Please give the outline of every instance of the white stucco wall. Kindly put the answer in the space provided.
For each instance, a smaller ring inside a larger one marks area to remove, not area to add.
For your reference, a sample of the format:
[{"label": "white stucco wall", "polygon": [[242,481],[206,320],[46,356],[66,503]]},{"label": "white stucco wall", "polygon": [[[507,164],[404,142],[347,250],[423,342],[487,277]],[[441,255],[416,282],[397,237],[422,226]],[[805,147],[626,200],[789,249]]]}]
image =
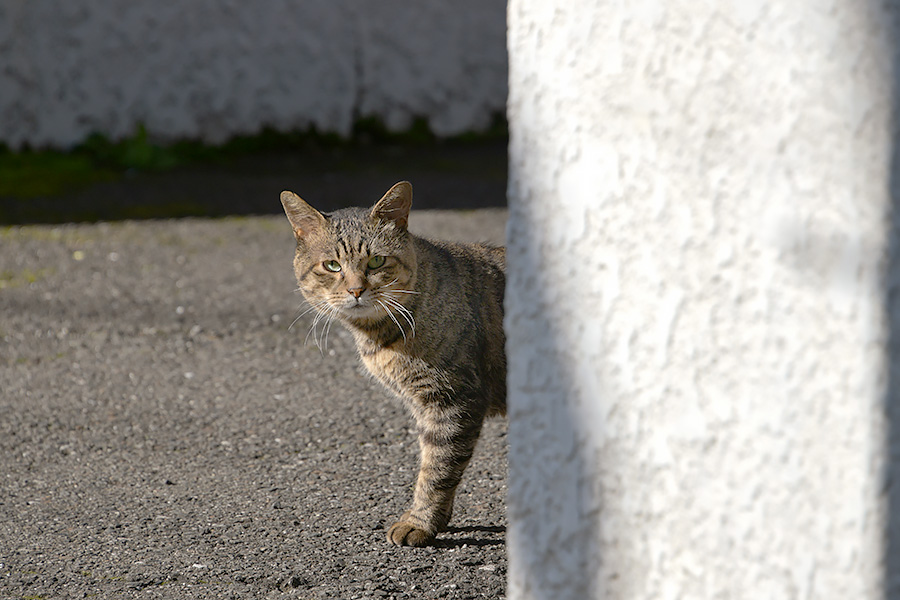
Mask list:
[{"label": "white stucco wall", "polygon": [[882,593],[884,393],[886,336],[881,282],[888,208],[892,78],[885,16],[854,0],[687,2],[576,0],[511,0],[509,6],[510,95],[510,156],[507,317],[510,397],[509,590],[510,599],[875,599]]},{"label": "white stucco wall", "polygon": [[152,135],[164,138],[200,138],[216,142],[235,134],[255,132],[265,125],[286,131],[313,125],[322,130],[346,134],[358,116],[380,116],[392,129],[405,129],[417,115],[428,118],[438,136],[485,128],[506,102],[505,1],[461,0],[457,2],[382,0],[376,3],[351,0],[269,0],[260,3],[237,0],[65,0],[5,0],[0,3],[0,141],[11,146],[69,146],[96,131],[115,138],[132,134],[141,122]]}]

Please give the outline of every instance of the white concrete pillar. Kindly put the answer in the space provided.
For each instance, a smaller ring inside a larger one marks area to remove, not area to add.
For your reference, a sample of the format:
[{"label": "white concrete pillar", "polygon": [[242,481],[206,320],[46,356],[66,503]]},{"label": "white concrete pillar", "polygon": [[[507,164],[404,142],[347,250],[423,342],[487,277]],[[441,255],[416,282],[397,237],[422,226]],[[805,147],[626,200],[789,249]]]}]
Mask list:
[{"label": "white concrete pillar", "polygon": [[507,314],[510,395],[509,596],[513,600],[654,599],[857,599],[883,596],[882,538],[887,519],[882,501],[885,440],[886,332],[884,274],[889,190],[892,71],[889,26],[879,4],[847,0],[686,2],[582,0],[509,0],[510,203]]}]

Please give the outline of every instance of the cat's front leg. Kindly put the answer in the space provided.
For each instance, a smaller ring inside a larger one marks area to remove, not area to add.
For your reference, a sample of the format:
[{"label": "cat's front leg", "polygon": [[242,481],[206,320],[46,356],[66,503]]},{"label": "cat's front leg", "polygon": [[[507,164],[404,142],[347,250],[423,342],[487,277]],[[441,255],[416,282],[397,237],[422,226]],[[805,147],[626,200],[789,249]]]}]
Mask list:
[{"label": "cat's front leg", "polygon": [[419,423],[420,469],[416,483],[412,507],[399,518],[388,530],[387,537],[390,542],[399,546],[425,546],[432,542],[437,534],[445,528],[451,517],[455,493],[464,471],[471,458],[480,433],[483,417],[468,416],[467,422],[454,421],[450,424],[416,419]]}]

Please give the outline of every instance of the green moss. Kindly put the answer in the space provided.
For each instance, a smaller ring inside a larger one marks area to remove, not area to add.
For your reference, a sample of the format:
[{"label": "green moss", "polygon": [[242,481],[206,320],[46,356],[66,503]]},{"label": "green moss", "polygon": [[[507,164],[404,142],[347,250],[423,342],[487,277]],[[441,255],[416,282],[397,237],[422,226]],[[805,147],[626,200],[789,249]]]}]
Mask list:
[{"label": "green moss", "polygon": [[78,154],[43,151],[37,152],[27,151],[19,153],[4,152],[0,153],[0,196],[8,196],[26,199],[47,196],[52,196],[100,182],[112,180],[118,176],[114,171],[97,166],[89,157]]},{"label": "green moss", "polygon": [[74,150],[75,156],[83,156],[99,167],[113,169],[117,171],[137,170],[148,171],[171,169],[185,163],[188,158],[174,146],[165,146],[151,142],[144,126],[139,126],[134,136],[116,142],[112,142],[100,134],[91,135],[85,142]]},{"label": "green moss", "polygon": [[[356,121],[349,139],[330,133],[320,132],[314,127],[304,131],[280,132],[266,127],[256,134],[234,136],[222,145],[211,145],[192,140],[163,143],[153,140],[143,125],[139,126],[133,136],[113,142],[101,134],[93,134],[69,152],[46,150],[13,152],[0,144],[0,196],[26,199],[58,195],[99,182],[114,180],[129,171],[162,171],[199,163],[219,163],[236,157],[255,154],[327,147],[345,147],[370,143],[404,145],[432,144],[439,142],[425,118],[416,118],[406,131],[390,131],[379,117],[361,117]],[[495,141],[507,136],[506,122],[502,115],[496,115],[490,127],[483,131],[464,134],[445,140],[450,143],[461,142]]]},{"label": "green moss", "polygon": [[[115,141],[96,133],[68,152],[28,149],[14,153],[0,144],[0,223],[59,223],[73,221],[161,218],[193,216],[221,216],[227,213],[208,198],[159,198],[120,202],[121,188],[129,186],[133,175],[151,174],[204,165],[217,167],[266,170],[266,156],[289,155],[301,157],[304,170],[355,173],[362,171],[374,174],[386,169],[394,172],[398,161],[411,168],[426,168],[444,172],[459,170],[453,159],[433,164],[432,153],[419,150],[430,146],[464,144],[494,143],[507,136],[505,119],[499,114],[487,130],[439,140],[424,118],[415,119],[407,131],[391,132],[378,117],[358,118],[348,138],[310,128],[304,131],[280,132],[266,128],[254,134],[235,136],[223,144],[213,145],[194,140],[164,142],[154,139],[142,125],[128,138]],[[90,187],[103,182],[114,182],[94,195]],[[138,185],[148,181],[147,176],[133,179]]]}]

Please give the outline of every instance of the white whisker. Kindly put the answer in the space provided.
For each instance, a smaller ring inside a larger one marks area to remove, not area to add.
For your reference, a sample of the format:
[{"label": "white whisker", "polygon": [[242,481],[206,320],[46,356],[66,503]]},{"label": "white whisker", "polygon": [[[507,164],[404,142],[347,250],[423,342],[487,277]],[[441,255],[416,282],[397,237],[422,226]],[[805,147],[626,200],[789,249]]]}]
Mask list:
[{"label": "white whisker", "polygon": [[[316,346],[322,351],[318,335],[316,331],[318,323],[330,313],[333,309],[330,310],[324,309],[317,312],[309,331],[306,336],[304,343],[305,345],[308,341],[308,337],[312,334]],[[327,299],[315,305],[318,307],[329,304]]]},{"label": "white whisker", "polygon": [[401,316],[405,319],[407,323],[409,323],[411,329],[411,333],[414,337],[415,333],[415,323],[414,319],[411,314],[407,311],[403,310],[404,311],[400,311]]},{"label": "white whisker", "polygon": [[318,309],[324,305],[327,304],[327,300],[323,300],[313,305],[311,305],[297,316],[288,327],[289,331],[297,321],[304,316],[309,313],[313,311]]},{"label": "white whisker", "polygon": [[323,330],[325,325],[327,325],[328,314],[330,313],[330,309],[322,313],[316,320],[316,326],[313,335],[315,345],[320,351],[324,356],[324,351],[322,347],[322,335],[319,331],[318,327],[318,323],[321,321],[323,324]]},{"label": "white whisker", "polygon": [[323,327],[324,331],[324,346],[327,350],[328,335],[333,324],[339,311],[339,307],[334,307],[329,314],[328,320],[325,326]]},{"label": "white whisker", "polygon": [[399,278],[395,278],[394,280],[385,285],[381,286],[381,291],[394,292],[406,293],[411,294],[419,294],[420,292],[409,290],[397,289],[393,289],[389,287],[391,286],[399,281]]},{"label": "white whisker", "polygon": [[397,326],[401,333],[405,343],[407,340],[405,331],[399,322],[393,314],[383,302],[379,299],[375,299],[375,302],[383,308],[389,317]]},{"label": "white whisker", "polygon": [[[321,317],[321,313],[317,313],[315,318],[306,335],[304,339],[304,345],[308,344],[308,339],[315,329],[318,321]],[[314,339],[315,341],[315,336]]]},{"label": "white whisker", "polygon": [[385,301],[391,306],[397,310],[410,326],[411,328],[412,335],[415,335],[415,322],[414,317],[409,309],[402,305],[397,299],[392,297],[388,294],[383,294]]}]

